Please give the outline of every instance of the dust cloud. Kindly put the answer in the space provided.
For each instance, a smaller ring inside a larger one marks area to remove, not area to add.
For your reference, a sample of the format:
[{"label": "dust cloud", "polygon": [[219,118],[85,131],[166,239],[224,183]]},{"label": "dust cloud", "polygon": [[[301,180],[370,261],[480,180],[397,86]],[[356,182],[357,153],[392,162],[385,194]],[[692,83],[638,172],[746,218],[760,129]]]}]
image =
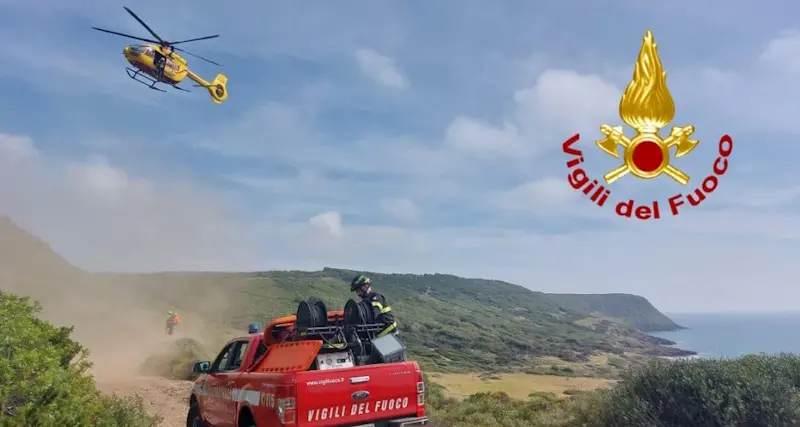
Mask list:
[{"label": "dust cloud", "polygon": [[[252,232],[231,212],[233,203],[216,191],[195,184],[177,170],[162,171],[149,164],[146,154],[123,153],[118,164],[105,157],[94,155],[80,161],[53,156],[39,150],[29,137],[0,133],[0,182],[14,184],[0,186],[0,215],[9,216],[24,229],[46,240],[55,250],[80,267],[92,271],[137,272],[156,271],[239,271],[251,269],[259,260]],[[149,174],[147,179],[129,170]]]},{"label": "dust cloud", "polygon": [[[140,395],[147,410],[162,417],[162,427],[178,427],[184,425],[191,382],[144,376],[139,369],[150,357],[166,353],[175,341],[185,337],[192,338],[202,343],[213,353],[217,349],[212,347],[218,338],[214,328],[206,322],[202,307],[197,307],[198,311],[180,313],[182,320],[171,337],[165,334],[166,312],[148,306],[147,295],[137,295],[134,288],[127,288],[122,284],[105,282],[82,290],[80,286],[73,286],[69,295],[56,296],[61,292],[52,286],[53,297],[42,296],[38,298],[43,307],[43,318],[59,325],[71,325],[75,327],[73,338],[89,350],[89,359],[93,365],[90,372],[94,377],[99,389],[106,393],[127,396]],[[225,298],[218,302],[224,307]]]},{"label": "dust cloud", "polygon": [[[149,356],[165,352],[175,340],[185,337],[196,339],[204,344],[218,342],[219,326],[210,321],[228,308],[228,297],[211,282],[194,291],[186,282],[171,288],[172,278],[89,273],[108,271],[130,272],[163,271],[239,271],[251,269],[258,261],[250,235],[228,211],[225,199],[182,178],[149,171],[146,179],[136,174],[145,170],[135,163],[137,156],[125,152],[123,165],[103,157],[91,156],[82,161],[57,157],[41,151],[28,136],[0,134],[0,181],[14,185],[0,185],[0,290],[32,297],[43,305],[43,318],[59,326],[74,326],[74,338],[89,350],[92,372],[103,390],[125,394],[144,393],[145,401],[157,405],[164,399],[171,402],[166,411],[181,407],[181,416],[185,416],[185,385],[164,383],[163,378],[139,383],[138,368]],[[181,301],[178,310],[183,320],[172,337],[165,334],[167,311]]]},{"label": "dust cloud", "polygon": [[[229,308],[229,301],[221,291],[209,290],[203,293],[187,296],[188,301],[195,300],[203,303],[191,304],[192,310],[185,312],[178,310],[182,320],[171,337],[165,331],[167,312],[172,306],[153,293],[153,288],[169,287],[171,283],[159,281],[138,287],[136,281],[125,280],[122,274],[119,281],[103,276],[92,275],[73,268],[64,269],[62,263],[48,262],[47,258],[58,260],[58,255],[41,251],[47,246],[34,237],[17,228],[8,228],[9,220],[0,220],[0,290],[31,297],[42,305],[42,318],[58,326],[74,326],[73,338],[89,350],[93,376],[99,381],[137,377],[141,365],[151,356],[166,353],[178,338],[192,338],[208,346],[216,344],[219,340],[220,328],[210,323],[207,318],[219,319],[220,313]],[[37,253],[28,253],[25,257],[39,259],[33,270],[21,263],[9,264],[2,261],[7,249],[30,249],[37,248]]]}]

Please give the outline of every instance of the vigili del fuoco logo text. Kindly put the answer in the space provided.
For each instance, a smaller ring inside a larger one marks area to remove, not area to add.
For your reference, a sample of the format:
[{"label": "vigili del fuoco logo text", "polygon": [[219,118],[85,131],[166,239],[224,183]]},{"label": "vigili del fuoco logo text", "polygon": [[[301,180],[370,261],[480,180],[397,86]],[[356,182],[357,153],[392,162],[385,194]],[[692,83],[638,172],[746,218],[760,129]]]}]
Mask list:
[{"label": "vigili del fuoco logo text", "polygon": [[[665,175],[684,186],[689,184],[690,178],[686,173],[671,163],[670,152],[674,148],[674,158],[680,158],[692,152],[700,142],[691,138],[695,130],[694,125],[674,126],[666,138],[660,137],[659,132],[673,120],[675,113],[675,104],[666,84],[666,73],[663,69],[652,34],[649,29],[646,34],[634,68],[633,77],[623,93],[619,106],[619,113],[622,120],[637,133],[631,138],[625,135],[623,127],[604,124],[599,128],[604,138],[596,141],[597,147],[610,156],[620,158],[619,148],[622,147],[622,164],[603,176],[605,184],[589,177],[581,165],[584,161],[583,152],[573,146],[581,137],[577,133],[562,144],[563,152],[572,157],[565,163],[569,169],[568,182],[577,191],[581,192],[599,207],[604,207],[611,195],[611,188],[606,188],[627,175],[646,180]],[[711,173],[692,191],[685,194],[680,193],[668,198],[664,205],[657,200],[647,204],[640,204],[631,199],[616,204],[615,211],[619,216],[643,220],[656,219],[669,215],[678,215],[684,206],[698,206],[718,187],[720,178],[727,172],[734,141],[726,133],[718,140],[718,156],[711,166]]]}]

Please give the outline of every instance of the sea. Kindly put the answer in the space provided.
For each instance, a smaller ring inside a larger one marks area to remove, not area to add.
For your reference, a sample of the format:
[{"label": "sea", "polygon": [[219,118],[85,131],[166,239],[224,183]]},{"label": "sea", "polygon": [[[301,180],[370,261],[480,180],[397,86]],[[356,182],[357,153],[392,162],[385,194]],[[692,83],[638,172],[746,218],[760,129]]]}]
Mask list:
[{"label": "sea", "polygon": [[676,342],[676,347],[697,352],[699,357],[736,357],[749,354],[800,353],[800,313],[730,313],[696,314],[678,313],[666,314],[676,323],[689,329],[669,332],[651,333],[653,335],[665,338]]}]

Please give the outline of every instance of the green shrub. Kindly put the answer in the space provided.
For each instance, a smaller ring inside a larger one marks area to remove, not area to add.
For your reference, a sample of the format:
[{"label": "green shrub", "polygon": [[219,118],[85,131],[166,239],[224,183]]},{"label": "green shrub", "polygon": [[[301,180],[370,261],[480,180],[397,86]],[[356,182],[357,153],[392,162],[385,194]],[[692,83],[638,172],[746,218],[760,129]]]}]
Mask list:
[{"label": "green shrub", "polygon": [[31,300],[0,291],[0,370],[0,427],[38,426],[45,427],[54,426],[142,427],[157,426],[159,418],[148,415],[140,399],[104,395],[97,390],[91,376],[86,373],[91,364],[86,359],[87,351],[70,337],[73,328],[56,327],[37,318],[42,308]]},{"label": "green shrub", "polygon": [[719,360],[663,361],[653,362],[611,389],[599,392],[593,405],[584,407],[577,416],[575,424],[587,427],[637,426],[658,427],[708,426],[731,427],[786,427],[798,425],[798,375],[800,371],[800,360],[798,356],[782,355],[777,357],[763,356],[748,356],[736,359]]},{"label": "green shrub", "polygon": [[[611,389],[588,392],[568,389],[569,399],[560,399],[551,393],[530,393],[528,400],[514,400],[504,393],[479,393],[460,401],[450,401],[448,405],[436,404],[431,412],[432,425],[438,427],[690,427],[698,426],[719,427],[794,427],[800,425],[800,403],[798,399],[800,383],[800,356],[790,355],[773,356],[749,356],[728,360],[655,361],[629,373],[625,379]],[[443,394],[433,402],[446,401]],[[429,382],[428,391],[436,387]]]},{"label": "green shrub", "polygon": [[528,400],[521,400],[510,398],[506,393],[500,392],[492,393],[478,393],[432,414],[432,426],[437,427],[564,427],[571,426],[569,412],[571,402],[565,399],[558,399],[555,395],[546,393],[533,393]]},{"label": "green shrub", "polygon": [[186,380],[193,380],[198,376],[192,372],[192,368],[195,362],[203,360],[209,360],[206,350],[198,341],[190,338],[181,338],[172,343],[164,352],[148,357],[139,368],[140,373],[147,375],[159,376],[171,379]]}]

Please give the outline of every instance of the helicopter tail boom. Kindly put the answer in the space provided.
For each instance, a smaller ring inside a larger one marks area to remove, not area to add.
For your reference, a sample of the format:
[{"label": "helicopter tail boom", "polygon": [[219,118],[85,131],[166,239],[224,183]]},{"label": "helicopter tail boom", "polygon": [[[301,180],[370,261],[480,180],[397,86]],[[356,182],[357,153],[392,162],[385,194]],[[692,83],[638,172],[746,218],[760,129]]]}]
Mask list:
[{"label": "helicopter tail boom", "polygon": [[206,81],[196,74],[187,70],[187,76],[197,83],[197,86],[204,87],[208,90],[213,102],[219,104],[226,100],[228,96],[227,85],[228,78],[222,73],[217,74],[215,78],[210,82]]}]

